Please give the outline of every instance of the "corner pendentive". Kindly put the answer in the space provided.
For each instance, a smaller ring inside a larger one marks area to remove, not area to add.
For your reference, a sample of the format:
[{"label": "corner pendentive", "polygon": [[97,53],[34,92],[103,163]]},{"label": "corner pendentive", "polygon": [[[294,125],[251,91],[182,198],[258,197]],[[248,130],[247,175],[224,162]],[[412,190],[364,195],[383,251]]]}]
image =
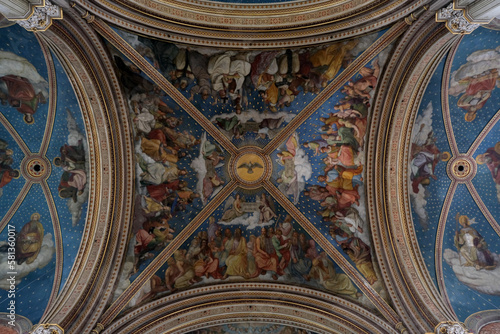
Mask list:
[{"label": "corner pendentive", "polygon": [[448,30],[453,34],[469,34],[480,26],[480,25],[487,24],[494,18],[500,15],[500,4],[498,1],[486,0],[471,1],[455,0],[447,6],[437,11],[436,16],[436,22],[444,22]]}]

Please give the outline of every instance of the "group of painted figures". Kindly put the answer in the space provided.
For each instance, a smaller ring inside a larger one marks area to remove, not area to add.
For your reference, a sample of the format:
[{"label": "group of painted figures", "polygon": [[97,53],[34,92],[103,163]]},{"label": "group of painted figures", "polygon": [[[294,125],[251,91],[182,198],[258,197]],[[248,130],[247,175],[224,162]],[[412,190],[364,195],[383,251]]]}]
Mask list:
[{"label": "group of painted figures", "polygon": [[[183,48],[171,43],[139,37],[136,49],[145,58],[179,90],[186,93],[189,99],[197,105],[199,101],[207,101],[219,106],[230,105],[234,112],[213,117],[212,121],[231,137],[240,138],[246,133],[256,133],[259,137],[264,138],[284,123],[285,117],[276,112],[282,108],[290,105],[299,94],[308,93],[317,94],[336,76],[342,66],[346,67],[356,56],[351,52],[358,45],[358,40],[334,43],[326,47],[275,51],[253,52],[240,52],[230,51],[214,54],[204,54],[191,48]],[[141,75],[141,71],[133,65],[128,66],[119,60],[119,66],[123,81],[133,95],[136,91],[152,87]],[[244,110],[259,109],[264,105],[265,115],[243,116]],[[258,100],[256,105],[251,103]],[[354,85],[351,89],[357,89]]]},{"label": "group of painted figures", "polygon": [[[174,111],[165,101],[161,92],[158,87],[138,74],[138,70],[133,65],[127,64],[119,57],[115,55],[115,62],[121,73],[121,80],[130,99],[136,144],[136,157],[140,170],[138,174],[138,194],[136,198],[134,225],[134,232],[136,236],[134,271],[137,271],[140,261],[150,256],[152,250],[162,248],[173,239],[173,230],[170,226],[169,222],[178,212],[183,211],[200,195],[188,187],[187,181],[182,179],[188,175],[187,169],[180,168],[178,164],[194,146],[198,145],[202,142],[186,130],[180,132],[179,127],[183,122],[182,118],[174,116]],[[215,147],[210,146],[210,142],[205,142],[205,157],[208,165],[216,158]],[[208,167],[209,171],[205,188],[211,183],[215,186],[220,184],[222,180],[216,176],[212,168]],[[161,58],[157,61],[161,66],[165,65],[165,59]]]},{"label": "group of painted figures", "polygon": [[364,223],[356,207],[360,205],[360,195],[358,190],[363,184],[362,172],[363,167],[358,156],[363,149],[364,137],[366,130],[368,111],[370,105],[371,93],[375,88],[380,71],[377,58],[373,63],[373,68],[364,67],[360,72],[360,78],[345,85],[342,91],[345,95],[333,109],[337,110],[326,117],[319,117],[322,124],[320,138],[301,144],[305,147],[313,151],[315,156],[321,156],[325,165],[323,174],[317,177],[318,184],[309,186],[303,194],[320,203],[321,209],[318,213],[324,221],[330,224],[329,231],[331,236],[348,255],[360,271],[371,284],[377,281],[377,277],[373,267],[368,230],[363,227]]},{"label": "group of painted figures", "polygon": [[32,84],[27,78],[14,75],[7,75],[0,78],[0,100],[2,105],[8,105],[14,108],[23,115],[23,120],[28,124],[34,124],[34,116],[39,104],[43,104],[46,103],[46,99],[42,92],[36,92]]},{"label": "group of painted figures", "polygon": [[[357,45],[357,41],[336,43],[324,48],[298,51],[262,52],[256,54],[228,52],[208,56],[191,49],[183,49],[169,43],[139,38],[141,44],[137,50],[180,90],[189,89],[191,100],[212,98],[213,104],[231,103],[238,116],[248,107],[248,96],[256,91],[272,114],[292,102],[300,92],[318,93],[353,57],[349,52]],[[172,217],[201,195],[188,188],[187,182],[181,180],[188,172],[178,167],[178,163],[199,141],[187,131],[177,131],[183,120],[173,115],[173,110],[166,104],[158,87],[143,77],[139,69],[115,55],[115,61],[133,110],[133,122],[135,126],[137,160],[141,168],[134,223],[135,242],[135,271],[139,270],[140,260],[153,256],[151,252],[163,248],[172,240],[174,231],[170,226]],[[238,276],[249,279],[269,272],[274,279],[287,273],[303,281],[316,280],[328,290],[356,297],[358,292],[346,275],[335,273],[334,265],[324,253],[319,254],[313,242],[298,233],[284,234],[281,228],[262,228],[260,236],[251,236],[246,241],[240,229],[206,231],[202,232],[193,240],[189,249],[178,249],[168,261],[164,287],[169,290],[188,287],[205,277],[224,279],[230,276]],[[358,153],[362,150],[371,96],[376,85],[380,69],[377,58],[371,68],[365,67],[360,72],[360,77],[347,83],[342,91],[345,95],[328,118],[320,118],[324,124],[321,137],[303,145],[314,150],[315,155],[325,155],[325,174],[317,178],[325,186],[313,185],[304,194],[321,202],[323,219],[332,225],[331,234],[371,284],[377,280],[372,263],[367,231],[363,231],[361,219],[353,205],[359,205],[358,187],[362,184],[363,167],[355,162]],[[298,138],[295,134],[288,140],[285,151],[279,152],[279,158],[285,169],[278,181],[282,190],[297,202],[299,196],[295,160],[299,145]],[[241,120],[221,117],[214,120],[223,130],[232,131],[237,126],[241,130]],[[280,126],[283,119],[270,117],[276,124],[266,119],[260,120],[268,127]],[[221,161],[220,155],[207,154],[207,161]],[[217,186],[221,180],[215,175],[211,187]],[[259,133],[262,127],[258,124],[252,131]]]},{"label": "group of painted figures", "polygon": [[252,279],[267,274],[275,280],[284,275],[297,281],[303,283],[314,281],[327,290],[352,297],[357,298],[361,295],[347,276],[341,273],[337,273],[333,263],[324,252],[319,252],[315,242],[304,234],[295,230],[290,216],[287,217],[275,227],[261,228],[260,235],[249,235],[248,239],[243,236],[244,231],[238,227],[234,229],[228,228],[222,229],[213,216],[209,218],[209,228],[196,234],[190,243],[188,249],[178,249],[167,261],[168,267],[165,271],[164,281],[158,275],[153,278],[156,291],[172,291],[186,288],[201,281],[205,278],[212,278],[218,280],[224,280],[231,276],[235,276],[245,279]]},{"label": "group of painted figures", "polygon": [[342,67],[355,57],[349,53],[358,44],[358,40],[334,43],[324,48],[295,50],[288,49],[283,51],[266,51],[257,53],[229,51],[210,55],[206,55],[190,48],[181,48],[171,43],[139,37],[140,45],[136,47],[137,51],[147,59],[168,79],[177,87],[183,90],[189,89],[191,101],[197,96],[205,100],[212,98],[214,103],[231,103],[237,111],[248,106],[248,98],[255,89],[268,107],[270,111],[275,112],[280,108],[291,103],[300,91],[317,93],[330,82]]},{"label": "group of painted figures", "polygon": [[13,154],[13,150],[8,148],[8,143],[4,140],[0,138],[0,189],[12,181],[12,179],[17,178],[20,176],[19,170],[11,168],[14,161],[12,156]]},{"label": "group of painted figures", "polygon": [[[21,265],[24,263],[28,265],[32,263],[37,259],[42,247],[44,236],[44,229],[40,219],[41,217],[39,213],[33,213],[29,222],[26,223],[19,232],[16,232],[14,250],[15,248],[14,258],[17,265]],[[0,252],[7,253],[11,252],[11,247],[6,241],[0,248]]]},{"label": "group of painted figures", "polygon": [[500,142],[497,142],[493,147],[489,147],[486,152],[477,156],[476,160],[478,164],[485,164],[489,170],[497,191],[497,198],[500,203]]},{"label": "group of painted figures", "polygon": [[467,267],[473,267],[477,270],[484,269],[491,270],[496,268],[498,264],[488,246],[485,240],[479,232],[475,228],[471,226],[475,221],[467,216],[457,214],[456,219],[459,224],[462,227],[456,231],[454,239],[454,244],[459,253],[460,265]]},{"label": "group of painted figures", "polygon": [[77,145],[72,146],[67,144],[63,145],[60,149],[60,156],[55,158],[53,162],[55,166],[62,168],[63,172],[58,188],[60,198],[66,198],[70,199],[74,202],[77,202],[77,197],[83,193],[87,183],[87,177],[85,165],[86,155],[83,144],[83,140],[79,140]]}]

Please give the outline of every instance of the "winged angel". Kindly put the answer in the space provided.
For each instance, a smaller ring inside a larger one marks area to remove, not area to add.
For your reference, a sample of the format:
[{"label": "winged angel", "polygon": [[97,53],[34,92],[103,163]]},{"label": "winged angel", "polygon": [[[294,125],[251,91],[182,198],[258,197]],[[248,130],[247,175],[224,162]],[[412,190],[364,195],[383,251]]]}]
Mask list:
[{"label": "winged angel", "polygon": [[279,172],[279,176],[277,180],[279,184],[278,188],[283,194],[292,196],[294,205],[298,203],[299,195],[305,188],[305,182],[312,176],[312,166],[309,161],[308,157],[303,149],[299,145],[299,137],[297,133],[293,133],[288,139],[285,144],[285,148],[277,154],[278,157],[277,162],[285,168]]},{"label": "winged angel", "polygon": [[200,148],[198,157],[192,160],[191,166],[197,173],[198,180],[196,187],[197,193],[199,193],[203,204],[206,204],[209,198],[215,196],[222,188],[224,181],[219,176],[216,170],[224,165],[223,161],[222,150],[217,146],[211,143],[206,137],[206,133],[204,132],[201,139]]}]

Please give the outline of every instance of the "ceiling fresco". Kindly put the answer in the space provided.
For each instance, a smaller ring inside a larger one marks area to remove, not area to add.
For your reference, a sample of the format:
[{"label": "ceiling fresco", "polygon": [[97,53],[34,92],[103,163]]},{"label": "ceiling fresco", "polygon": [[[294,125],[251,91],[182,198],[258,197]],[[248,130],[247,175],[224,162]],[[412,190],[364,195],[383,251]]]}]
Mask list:
[{"label": "ceiling fresco", "polygon": [[[0,226],[0,308],[6,309],[14,298],[23,332],[33,324],[60,318],[71,334],[90,327],[103,334],[154,332],[205,334],[308,334],[355,331],[360,332],[414,333],[445,317],[465,322],[476,334],[498,328],[500,297],[500,34],[498,19],[468,35],[451,36],[424,0],[373,3],[353,15],[360,2],[327,4],[323,1],[251,0],[157,3],[184,12],[153,15],[143,7],[157,2],[145,0],[139,3],[77,0],[65,9],[75,17],[54,24],[48,32],[31,33],[17,25],[0,25]],[[257,27],[228,29],[223,22],[192,27],[202,36],[195,40],[182,18],[198,8],[231,8],[228,19],[261,19],[262,13],[238,16],[253,6],[285,9],[286,19],[261,29],[284,35],[283,42],[259,37],[252,46],[248,36],[261,34]],[[308,25],[286,21],[309,4],[315,8]],[[4,331],[6,315],[0,311],[0,332]],[[340,19],[329,21],[332,10]],[[234,37],[242,30],[242,43]],[[326,19],[319,18],[322,5]],[[116,7],[124,12],[110,14]]]},{"label": "ceiling fresco", "polygon": [[471,313],[499,308],[500,300],[498,288],[500,243],[500,190],[498,169],[500,153],[500,110],[499,79],[498,73],[500,62],[500,34],[496,31],[479,28],[470,35],[465,35],[456,48],[452,49],[441,62],[434,74],[423,97],[419,114],[415,122],[412,138],[412,156],[409,165],[410,174],[409,181],[413,215],[420,247],[430,273],[442,293],[461,321],[465,320]]},{"label": "ceiling fresco", "polygon": [[235,323],[232,324],[210,327],[203,329],[198,330],[187,333],[188,334],[248,334],[252,333],[287,334],[316,334],[313,332],[305,329],[297,328],[293,326],[289,326],[273,324],[257,323]]},{"label": "ceiling fresco", "polygon": [[[387,48],[355,72],[346,76],[341,74],[358,56],[383,35],[386,31],[318,47],[269,51],[235,51],[190,47],[144,38],[115,28],[117,43],[107,43],[129,103],[131,122],[134,126],[137,189],[134,221],[126,259],[114,297],[115,303],[127,301],[129,309],[178,291],[227,282],[277,282],[322,290],[358,303],[377,312],[372,300],[364,295],[365,288],[385,300],[387,295],[371,246],[370,229],[365,207],[363,176],[365,134],[367,130],[370,106],[383,67],[391,48]],[[315,237],[289,214],[290,209],[314,224]],[[317,234],[341,258],[342,266],[317,242]],[[355,284],[344,272],[345,265],[359,277]],[[136,294],[130,292],[137,283],[142,286]],[[336,90],[328,86],[334,79],[338,81]]]},{"label": "ceiling fresco", "polygon": [[[64,69],[59,62],[48,50],[43,48],[35,36],[19,26],[15,25],[0,30],[3,37],[0,43],[0,96],[2,103],[0,110],[0,150],[1,154],[0,171],[0,201],[1,231],[0,235],[1,279],[0,305],[7,306],[14,287],[18,314],[27,317],[34,323],[38,322],[46,308],[62,288],[70,272],[79,249],[86,213],[88,168],[85,131],[78,102]],[[5,283],[14,274],[16,283]],[[16,246],[12,250],[7,242],[14,242]],[[14,258],[10,264],[8,260],[13,253]]]},{"label": "ceiling fresco", "polygon": [[248,5],[252,4],[256,4],[275,3],[284,3],[289,2],[294,0],[211,0],[209,1],[216,2],[230,3],[239,4],[248,4]]}]

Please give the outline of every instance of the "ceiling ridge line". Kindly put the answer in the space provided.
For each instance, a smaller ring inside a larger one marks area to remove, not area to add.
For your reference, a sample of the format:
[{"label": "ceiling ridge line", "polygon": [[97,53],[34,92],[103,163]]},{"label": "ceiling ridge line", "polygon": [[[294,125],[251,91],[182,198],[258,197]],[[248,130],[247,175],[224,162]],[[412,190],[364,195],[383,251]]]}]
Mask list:
[{"label": "ceiling ridge line", "polygon": [[479,208],[491,226],[500,237],[500,226],[496,221],[496,220],[491,213],[482,200],[477,191],[471,180],[465,183],[474,200],[476,204]]},{"label": "ceiling ridge line", "polygon": [[[388,80],[397,80],[402,83],[395,87],[385,88],[384,95],[376,100],[380,111],[379,124],[383,121],[391,126],[383,130],[384,137],[377,135],[373,140],[378,147],[383,147],[383,160],[376,157],[373,166],[383,169],[382,186],[382,193],[375,192],[375,203],[373,207],[385,209],[371,213],[376,216],[371,222],[377,224],[371,233],[377,233],[381,243],[390,245],[390,251],[375,243],[376,254],[385,260],[379,263],[386,271],[390,272],[389,277],[385,276],[390,286],[399,288],[403,285],[406,289],[406,295],[395,296],[391,295],[398,311],[404,319],[406,325],[413,325],[414,319],[408,315],[416,311],[424,321],[432,322],[431,315],[418,301],[426,298],[428,296],[421,296],[414,284],[420,281],[414,282],[412,277],[413,273],[406,270],[403,256],[410,254],[409,250],[398,248],[394,241],[399,233],[403,233],[404,222],[399,218],[400,208],[392,207],[390,196],[395,196],[399,184],[393,184],[402,178],[401,174],[404,170],[395,169],[385,170],[386,162],[395,160],[399,163],[398,158],[389,157],[400,153],[400,147],[393,147],[389,144],[397,131],[402,132],[400,127],[405,123],[395,114],[401,109],[402,102],[409,101],[413,98],[414,84],[411,80],[414,70],[428,50],[443,37],[447,30],[443,27],[437,29],[432,25],[423,32],[415,36],[418,26],[413,25],[395,50],[396,57],[393,53],[393,61],[386,65],[392,67],[391,72],[386,72],[383,78],[383,85],[386,85]],[[434,18],[425,16],[420,26]],[[407,303],[408,298],[415,303]],[[380,105],[387,102],[389,106]],[[394,224],[394,220],[400,224]],[[372,116],[377,116],[375,112]],[[444,45],[448,44],[447,40]]]},{"label": "ceiling ridge line", "polygon": [[237,149],[231,141],[219,132],[213,123],[211,122],[185,97],[162,75],[150,64],[143,59],[136,50],[125,41],[102,20],[96,19],[92,24],[102,36],[126,56],[131,59],[134,63],[142,71],[171,98],[182,107],[184,112],[188,114],[228,151],[233,155],[237,154]]},{"label": "ceiling ridge line", "polygon": [[50,97],[48,103],[48,107],[47,118],[44,132],[39,150],[39,154],[45,156],[50,142],[55,121],[57,104],[57,82],[54,63],[52,55],[45,44],[41,42],[41,38],[38,34],[34,34],[38,41],[42,50],[47,68],[49,83],[49,87]]},{"label": "ceiling ridge line", "polygon": [[[410,108],[416,112],[411,117],[411,113],[407,113],[406,119],[415,119],[418,114],[418,109],[423,96],[430,80],[431,75],[435,70],[443,58],[448,52],[450,42],[446,41],[432,57],[423,70],[421,71],[412,88],[411,100],[416,101]],[[433,291],[428,288],[435,285],[435,284],[425,280],[426,276],[421,273],[428,270],[424,262],[416,256],[420,251],[418,243],[407,243],[406,244],[410,250],[409,254],[415,263],[416,273],[422,280],[421,285],[429,294],[433,295]],[[401,133],[406,133],[406,139],[403,140],[406,151],[410,151],[411,139],[412,134],[411,127],[412,121],[404,122],[406,125]],[[407,241],[416,236],[415,230],[413,224],[405,225],[402,230]],[[413,221],[410,212],[405,212],[407,221]],[[405,277],[403,277],[404,284],[409,287],[411,285]],[[415,301],[416,298],[413,291],[409,290],[409,293]],[[419,63],[424,56],[417,57]],[[401,170],[399,178],[402,179],[403,170]],[[406,192],[400,192],[402,198],[404,193],[409,196]],[[438,34],[437,32],[430,36],[434,36]],[[393,239],[391,239],[391,244],[394,244]],[[423,55],[428,51],[422,51]],[[402,75],[406,77],[407,73]],[[426,50],[425,46],[422,50]],[[421,312],[421,308],[417,306],[419,309]],[[398,89],[398,95],[400,90]]]},{"label": "ceiling ridge line", "polygon": [[449,95],[448,91],[449,81],[453,60],[460,44],[464,36],[463,35],[457,39],[448,54],[444,68],[442,81],[441,86],[441,104],[443,120],[444,125],[446,134],[453,156],[457,156],[460,153],[457,146],[452,125],[449,104]]},{"label": "ceiling ridge line", "polygon": [[109,324],[122,310],[139,290],[145,284],[147,280],[151,278],[166,261],[189,237],[196,229],[200,227],[205,220],[205,217],[213,213],[222,202],[238,185],[234,180],[231,180],[216,196],[213,200],[209,202],[187,226],[181,230],[179,234],[166,246],[126,289],[109,307],[100,318],[98,322],[105,326]]},{"label": "ceiling ridge line", "polygon": [[280,146],[282,142],[300,127],[305,120],[311,116],[343,85],[363,67],[404,32],[407,27],[403,20],[392,27],[372,44],[345,69],[338,76],[334,78],[330,84],[317,95],[298,115],[293,118],[291,122],[264,147],[263,152],[269,154]]},{"label": "ceiling ridge line", "polygon": [[0,222],[0,233],[8,224],[8,223],[15,213],[23,201],[30,189],[34,182],[29,180],[26,180],[26,182],[16,198],[16,199]]},{"label": "ceiling ridge line", "polygon": [[[80,247],[77,257],[79,267],[76,273],[73,269],[68,276],[70,286],[66,285],[58,296],[56,309],[51,311],[47,317],[64,327],[69,326],[79,326],[82,320],[72,321],[81,314],[84,303],[79,303],[81,297],[87,302],[94,303],[97,298],[93,292],[94,287],[102,281],[112,266],[111,261],[102,257],[107,251],[110,244],[119,244],[117,240],[122,232],[111,234],[107,233],[117,226],[118,220],[116,216],[123,217],[127,211],[116,210],[116,202],[123,197],[123,191],[116,181],[121,175],[119,169],[113,168],[117,162],[124,160],[122,156],[117,157],[117,152],[122,152],[122,141],[114,139],[123,137],[123,133],[105,130],[101,141],[100,131],[107,128],[104,124],[112,126],[124,121],[116,112],[117,108],[106,102],[106,97],[112,96],[113,91],[104,84],[96,83],[97,79],[102,77],[102,69],[95,64],[102,64],[97,61],[95,51],[83,57],[88,46],[83,44],[75,45],[73,35],[81,36],[81,32],[76,30],[74,26],[69,25],[64,27],[57,24],[52,26],[56,30],[54,39],[47,39],[47,43],[53,47],[52,51],[60,56],[61,65],[73,73],[73,66],[68,66],[69,59],[63,57],[68,55],[67,47],[71,48],[71,52],[79,55],[82,61],[79,65],[84,66],[84,72],[69,77],[74,88],[79,87],[75,91],[78,101],[87,107],[80,109],[87,111],[83,115],[90,155],[91,163],[101,169],[103,176],[98,171],[91,179],[95,185],[99,183],[100,187],[91,187],[91,192],[97,192],[95,198],[90,200],[86,223],[92,222],[92,224],[86,224],[81,241],[86,239],[95,241],[86,244],[83,254]],[[86,87],[85,82],[92,82],[93,86],[90,92],[83,93]],[[100,94],[96,101],[86,99],[87,94],[93,96],[96,92]],[[115,194],[110,201],[101,201],[101,197],[105,197],[110,193]],[[106,111],[102,114],[93,112],[96,107]],[[101,154],[91,154],[96,151],[94,146],[99,146]],[[104,186],[101,182],[109,182],[110,188]],[[107,206],[103,214],[96,213]],[[98,304],[94,312],[101,312]],[[76,301],[73,294],[74,291],[78,296]],[[108,139],[116,145],[109,145]],[[106,218],[106,225],[100,224]],[[89,255],[98,256],[89,259]],[[127,128],[126,123],[120,126]],[[99,231],[105,234],[96,235]],[[115,208],[114,212],[107,208]],[[100,39],[100,35],[94,35]],[[102,275],[102,269],[106,274]],[[103,173],[111,170],[110,173]]]},{"label": "ceiling ridge line", "polygon": [[[216,31],[224,31],[233,33],[244,32],[244,33],[253,32],[261,33],[270,32],[274,33],[281,32],[298,31],[313,28],[323,27],[333,24],[338,23],[354,17],[353,21],[362,21],[359,14],[364,15],[363,19],[371,18],[378,16],[384,11],[384,6],[394,8],[404,4],[404,0],[398,0],[392,4],[386,0],[379,0],[371,5],[372,7],[363,6],[364,1],[354,0],[358,2],[357,6],[359,7],[357,11],[341,16],[330,15],[326,20],[324,19],[300,26],[288,24],[274,30],[272,24],[261,28],[252,30],[248,28],[245,30],[241,29],[229,28],[230,24],[223,26],[217,25],[212,22],[212,26],[207,24],[203,25],[199,25],[184,18],[179,19],[170,15],[159,16],[154,13],[145,11],[138,6],[133,7],[128,1],[116,1],[121,4],[121,8],[108,2],[106,10],[112,8],[116,11],[123,11],[127,10],[130,13],[138,13],[143,14],[152,21],[156,21],[167,22],[172,25],[203,30]],[[250,18],[256,20],[266,19],[270,17],[286,17],[291,15],[290,13],[279,15],[274,15],[269,12],[261,14],[253,10],[251,15],[237,15],[229,16],[229,18]],[[324,11],[333,8],[334,6],[326,4],[318,9],[307,12],[312,13]],[[213,12],[200,10],[198,12],[215,17],[220,17],[220,11]],[[194,12],[191,10],[185,10],[184,13],[189,12]],[[379,12],[371,13],[372,10],[377,10]],[[299,14],[304,12],[300,9]]]},{"label": "ceiling ridge line", "polygon": [[378,326],[387,328],[391,331],[396,331],[393,327],[369,310],[358,304],[325,291],[315,290],[310,287],[299,287],[288,285],[278,285],[277,283],[261,282],[230,282],[223,285],[207,286],[201,286],[196,289],[194,295],[188,296],[183,295],[179,296],[171,294],[162,297],[154,301],[144,304],[128,313],[107,327],[103,333],[114,333],[119,329],[123,329],[132,325],[138,314],[145,315],[140,319],[143,323],[159,314],[183,307],[188,307],[191,305],[197,305],[199,301],[213,300],[213,294],[217,293],[217,300],[225,299],[225,295],[231,295],[234,299],[243,300],[249,296],[262,296],[262,293],[266,293],[266,298],[274,295],[284,297],[307,304],[324,304],[326,309],[331,309],[333,305],[337,313],[352,313]]},{"label": "ceiling ridge line", "polygon": [[44,180],[41,184],[49,209],[50,214],[54,232],[55,246],[56,260],[56,264],[54,280],[52,289],[47,306],[44,311],[41,319],[45,317],[45,316],[52,307],[58,296],[61,283],[62,279],[62,275],[64,259],[64,248],[60,223],[58,213],[53,199],[52,194],[46,180]]},{"label": "ceiling ridge line", "polygon": [[[429,63],[430,65],[426,67],[418,79],[416,84],[418,92],[414,100],[421,101],[424,95],[431,78],[431,74],[434,73],[439,64],[448,52],[449,46],[449,41],[442,46]],[[412,256],[419,266],[418,266],[417,274],[423,278],[422,271],[428,271],[425,262],[421,262],[417,257]],[[416,234],[413,223],[405,227],[404,231],[407,236],[407,240],[412,239]],[[411,151],[411,148],[408,148],[411,144],[412,131],[407,131],[407,137],[404,141],[407,151]],[[420,251],[418,241],[409,245],[408,247],[412,250],[411,254],[418,254]],[[412,217],[410,212],[406,212],[406,217],[407,221],[413,221]],[[414,119],[418,114],[418,106],[413,117],[409,116],[408,119]],[[426,291],[433,293],[428,289],[428,285],[425,285]],[[411,126],[412,122],[407,123]],[[419,102],[416,103],[419,105]]]},{"label": "ceiling ridge line", "polygon": [[4,113],[0,112],[0,124],[2,124],[7,130],[17,144],[23,152],[25,156],[28,156],[32,154],[32,153],[24,141],[19,135],[12,125],[3,114]]},{"label": "ceiling ridge line", "polygon": [[[252,312],[248,318],[248,316],[242,317],[239,315],[244,314],[249,314],[244,311],[238,311],[238,312],[227,314],[221,314],[210,317],[212,323],[220,319],[230,319],[234,321],[234,319],[241,320],[242,318],[246,320],[249,318],[254,318],[253,321],[265,318],[268,322],[270,318],[275,323],[277,319],[279,324],[283,324],[279,322],[280,321],[284,321],[280,318],[296,319],[300,319],[302,325],[307,325],[308,329],[312,329],[321,333],[322,334],[331,333],[331,328],[311,320],[306,320],[300,317],[292,318],[288,317],[285,315],[262,311],[258,312]],[[196,325],[196,321],[192,321],[186,324],[181,324],[171,329],[169,328],[167,332],[162,333],[169,334],[178,334],[185,333],[186,327],[191,328]],[[344,330],[350,330],[353,328],[344,328],[348,326],[344,325],[338,325]],[[140,334],[141,332],[134,331],[133,334]],[[322,327],[321,332],[318,327]],[[362,332],[368,334],[365,330]],[[300,321],[292,321],[296,323]],[[262,315],[266,316],[263,318]]]},{"label": "ceiling ridge line", "polygon": [[[75,273],[75,262],[72,269],[67,278],[66,282],[69,282],[70,285],[64,283],[63,289],[58,293],[56,302],[60,305],[54,306],[56,310],[65,302],[70,298],[67,291],[70,289],[74,289],[75,283],[75,277],[79,277],[79,273]],[[59,50],[58,45],[48,38],[45,41],[56,55],[56,57],[65,68],[63,60],[65,55]],[[82,232],[82,242],[92,239],[95,234],[95,227],[88,231],[85,228]],[[75,90],[75,95],[78,96],[78,101],[82,104],[86,105],[86,107],[81,109],[91,110],[92,108],[88,105],[88,101],[82,96],[81,97],[80,88]],[[43,322],[48,319],[53,318],[55,310],[53,309],[48,313],[44,312],[43,316],[40,321]],[[80,260],[77,265],[79,268],[86,266],[80,262],[82,257],[79,253],[76,256],[77,260]],[[93,136],[92,132],[86,132],[86,140],[90,143]],[[92,150],[92,145],[89,145],[89,156],[98,159],[98,155],[91,154]],[[68,33],[63,29],[57,24],[52,27],[57,27],[60,32]],[[69,78],[78,77],[76,72],[68,76]],[[87,220],[92,213],[89,210],[87,213]],[[93,120],[83,122],[95,123]],[[96,161],[95,164],[99,165],[101,161]],[[66,69],[66,71],[70,70],[73,71],[73,69]],[[99,173],[94,177],[99,177]],[[40,36],[45,37],[45,34]]]},{"label": "ceiling ridge line", "polygon": [[400,322],[399,316],[397,314],[377,292],[371,286],[361,274],[352,265],[314,226],[295,206],[291,205],[289,201],[276,187],[266,180],[264,183],[264,187],[279,203],[311,236],[335,262],[367,297],[390,323],[394,325]]},{"label": "ceiling ridge line", "polygon": [[[340,30],[352,28],[352,21],[332,27],[318,27],[299,35],[300,31],[295,31],[294,36],[289,36],[285,33],[277,34],[268,32],[264,35],[259,33],[257,37],[248,33],[244,36],[229,32],[224,36],[212,34],[207,30],[199,31],[193,37],[193,30],[159,21],[155,22],[143,19],[133,13],[123,12],[118,16],[116,11],[111,14],[104,10],[86,2],[78,3],[79,9],[82,15],[91,16],[93,21],[96,16],[114,25],[130,30],[140,29],[141,33],[150,37],[168,40],[172,42],[202,46],[219,47],[224,49],[233,48],[246,48],[269,49],[269,45],[276,40],[282,40],[283,48],[289,47],[312,46],[348,37],[354,37],[385,28],[390,25],[402,20],[421,5],[427,1],[420,0],[381,22],[369,20],[369,21],[358,19],[360,27],[353,33],[341,33]],[[283,40],[283,36],[289,39]],[[253,42],[257,39],[261,42]]]},{"label": "ceiling ridge line", "polygon": [[488,122],[469,149],[466,154],[470,157],[474,154],[481,143],[489,133],[494,126],[500,121],[500,108],[494,115],[490,121]]},{"label": "ceiling ridge line", "polygon": [[434,256],[435,254],[436,274],[436,278],[441,295],[444,301],[448,307],[450,311],[455,317],[455,319],[458,319],[456,314],[452,306],[446,290],[444,278],[443,274],[442,251],[444,238],[444,234],[446,226],[446,222],[448,217],[452,201],[455,194],[456,189],[458,186],[458,181],[452,180],[447,192],[441,212],[436,231],[436,238]]}]

